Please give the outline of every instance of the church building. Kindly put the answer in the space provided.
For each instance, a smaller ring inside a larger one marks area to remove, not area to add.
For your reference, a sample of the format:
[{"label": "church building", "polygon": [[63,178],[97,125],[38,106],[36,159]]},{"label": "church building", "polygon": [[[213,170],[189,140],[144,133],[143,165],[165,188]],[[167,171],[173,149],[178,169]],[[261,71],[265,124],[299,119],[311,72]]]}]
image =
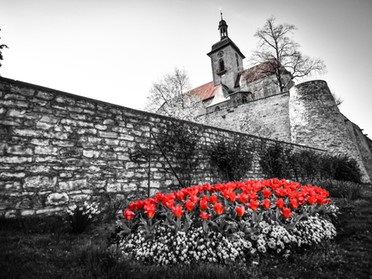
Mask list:
[{"label": "church building", "polygon": [[372,175],[372,142],[359,126],[352,122],[341,113],[326,82],[322,80],[312,80],[295,85],[289,72],[285,69],[280,69],[281,78],[287,86],[282,91],[277,84],[274,65],[268,61],[247,69],[243,69],[243,60],[245,56],[228,35],[228,26],[221,13],[221,18],[218,25],[220,40],[212,46],[211,51],[207,54],[211,60],[211,67],[213,80],[190,91],[190,95],[199,97],[205,110],[200,117],[201,122],[211,126],[250,134],[255,136],[288,142],[320,149],[333,154],[346,154],[358,162],[365,182],[371,181]]},{"label": "church building", "polygon": [[[275,79],[275,71],[272,63],[268,62],[260,64],[254,67],[244,70],[243,63],[244,55],[228,35],[228,26],[221,13],[221,19],[219,23],[218,28],[220,35],[220,40],[212,46],[211,51],[207,54],[211,60],[213,81],[207,83],[190,91],[190,94],[201,98],[206,109],[206,113],[208,113],[231,107],[235,107],[245,103],[280,93],[280,87],[272,81]],[[290,79],[290,73],[283,68],[281,73],[282,79],[287,83]],[[288,90],[292,84],[286,88]]]}]

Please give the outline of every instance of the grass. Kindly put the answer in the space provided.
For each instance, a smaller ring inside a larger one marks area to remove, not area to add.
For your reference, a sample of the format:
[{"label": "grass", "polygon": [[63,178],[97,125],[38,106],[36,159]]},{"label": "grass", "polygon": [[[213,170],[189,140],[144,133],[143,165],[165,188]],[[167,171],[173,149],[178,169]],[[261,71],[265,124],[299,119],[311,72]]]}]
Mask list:
[{"label": "grass", "polygon": [[113,230],[113,222],[105,221],[92,226],[85,232],[78,235],[70,233],[68,227],[60,217],[36,218],[5,220],[0,220],[0,278],[188,278],[329,278],[370,278],[372,274],[372,186],[364,186],[360,198],[356,199],[334,198],[336,204],[340,207],[341,213],[336,224],[338,235],[335,240],[320,247],[306,251],[295,253],[286,258],[276,255],[268,255],[259,259],[259,265],[250,263],[228,267],[210,264],[200,264],[191,266],[173,266],[169,267],[144,265],[133,261],[126,261],[118,262],[111,252],[107,252],[107,240]]}]

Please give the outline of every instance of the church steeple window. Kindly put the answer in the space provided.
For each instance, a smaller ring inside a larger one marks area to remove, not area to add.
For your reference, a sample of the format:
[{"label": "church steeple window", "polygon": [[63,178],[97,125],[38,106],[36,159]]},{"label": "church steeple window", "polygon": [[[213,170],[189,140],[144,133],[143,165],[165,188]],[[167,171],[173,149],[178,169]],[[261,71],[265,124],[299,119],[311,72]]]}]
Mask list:
[{"label": "church steeple window", "polygon": [[225,67],[224,60],[223,59],[219,59],[218,63],[219,67],[219,71],[220,73],[225,71]]}]

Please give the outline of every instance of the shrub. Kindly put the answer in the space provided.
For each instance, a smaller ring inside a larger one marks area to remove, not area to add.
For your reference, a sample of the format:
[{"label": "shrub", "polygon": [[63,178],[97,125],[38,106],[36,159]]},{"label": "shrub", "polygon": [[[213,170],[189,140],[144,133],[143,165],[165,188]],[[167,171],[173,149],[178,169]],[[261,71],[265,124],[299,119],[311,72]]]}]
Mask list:
[{"label": "shrub", "polygon": [[297,181],[316,178],[349,181],[357,183],[361,183],[361,173],[359,169],[358,164],[355,160],[345,155],[341,155],[333,156],[311,150],[294,151],[290,148],[286,147],[281,142],[277,142],[273,145],[268,146],[265,144],[261,147],[260,156],[260,164],[263,172],[267,177],[290,178],[294,177]]},{"label": "shrub", "polygon": [[345,181],[333,180],[329,179],[331,180],[314,180],[310,182],[317,185],[319,185],[328,190],[330,194],[331,197],[340,198],[345,198],[350,200],[354,200],[358,199],[362,197],[362,194],[363,186],[360,184],[349,181]]},{"label": "shrub", "polygon": [[361,183],[361,175],[357,162],[353,159],[345,155],[339,155],[334,158],[335,170],[334,176],[333,178],[337,180],[350,181],[357,183]]},{"label": "shrub", "polygon": [[224,181],[238,181],[242,179],[246,176],[248,171],[251,169],[254,149],[252,144],[248,145],[246,143],[242,138],[236,136],[233,141],[225,140],[220,141],[211,147],[209,153],[210,159],[210,163],[212,167],[216,167],[218,171],[222,177]]},{"label": "shrub", "polygon": [[98,204],[85,201],[83,205],[75,204],[75,203],[67,207],[67,220],[68,222],[71,226],[72,232],[79,234],[85,231],[85,230],[93,221],[95,217],[99,214],[100,214],[100,210],[98,208]]},{"label": "shrub", "polygon": [[292,177],[290,170],[292,166],[288,163],[289,155],[291,151],[289,148],[285,148],[284,145],[276,141],[274,145],[269,145],[265,144],[261,146],[260,155],[260,160],[259,162],[263,172],[267,177],[276,177],[281,179],[284,178]]},{"label": "shrub", "polygon": [[190,126],[186,123],[171,123],[166,127],[160,130],[157,136],[159,145],[157,148],[161,148],[172,165],[182,185],[180,186],[188,186],[193,185],[196,174],[196,169],[199,164],[199,155],[198,157],[200,138],[200,132],[197,127],[190,128]]}]

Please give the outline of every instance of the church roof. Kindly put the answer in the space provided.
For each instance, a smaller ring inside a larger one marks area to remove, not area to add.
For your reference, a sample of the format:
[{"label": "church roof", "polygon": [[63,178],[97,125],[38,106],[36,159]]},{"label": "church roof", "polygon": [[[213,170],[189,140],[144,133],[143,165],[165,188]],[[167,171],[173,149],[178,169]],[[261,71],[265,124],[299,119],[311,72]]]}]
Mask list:
[{"label": "church roof", "polygon": [[[265,62],[245,70],[240,73],[241,78],[244,78],[246,81],[246,83],[250,83],[257,80],[264,78],[271,75],[275,74],[275,70],[272,63],[268,62]],[[282,66],[281,73],[282,74],[291,74],[283,67]]]},{"label": "church roof", "polygon": [[193,89],[190,91],[190,95],[194,95],[200,97],[202,101],[206,100],[210,98],[214,97],[215,94],[219,86],[220,85],[215,86],[213,81],[212,81]]},{"label": "church roof", "polygon": [[212,46],[212,50],[208,53],[206,54],[209,55],[229,45],[231,45],[240,55],[244,60],[245,57],[241,52],[240,50],[236,45],[229,37],[225,37],[216,43]]},{"label": "church roof", "polygon": [[[265,62],[245,70],[239,73],[238,77],[237,84],[239,84],[240,79],[245,79],[247,84],[274,74],[275,72],[273,65],[269,62]],[[191,90],[188,94],[198,96],[203,101],[207,100],[214,97],[220,85],[215,86],[213,81],[212,81]],[[290,74],[283,66],[282,74]]]}]

